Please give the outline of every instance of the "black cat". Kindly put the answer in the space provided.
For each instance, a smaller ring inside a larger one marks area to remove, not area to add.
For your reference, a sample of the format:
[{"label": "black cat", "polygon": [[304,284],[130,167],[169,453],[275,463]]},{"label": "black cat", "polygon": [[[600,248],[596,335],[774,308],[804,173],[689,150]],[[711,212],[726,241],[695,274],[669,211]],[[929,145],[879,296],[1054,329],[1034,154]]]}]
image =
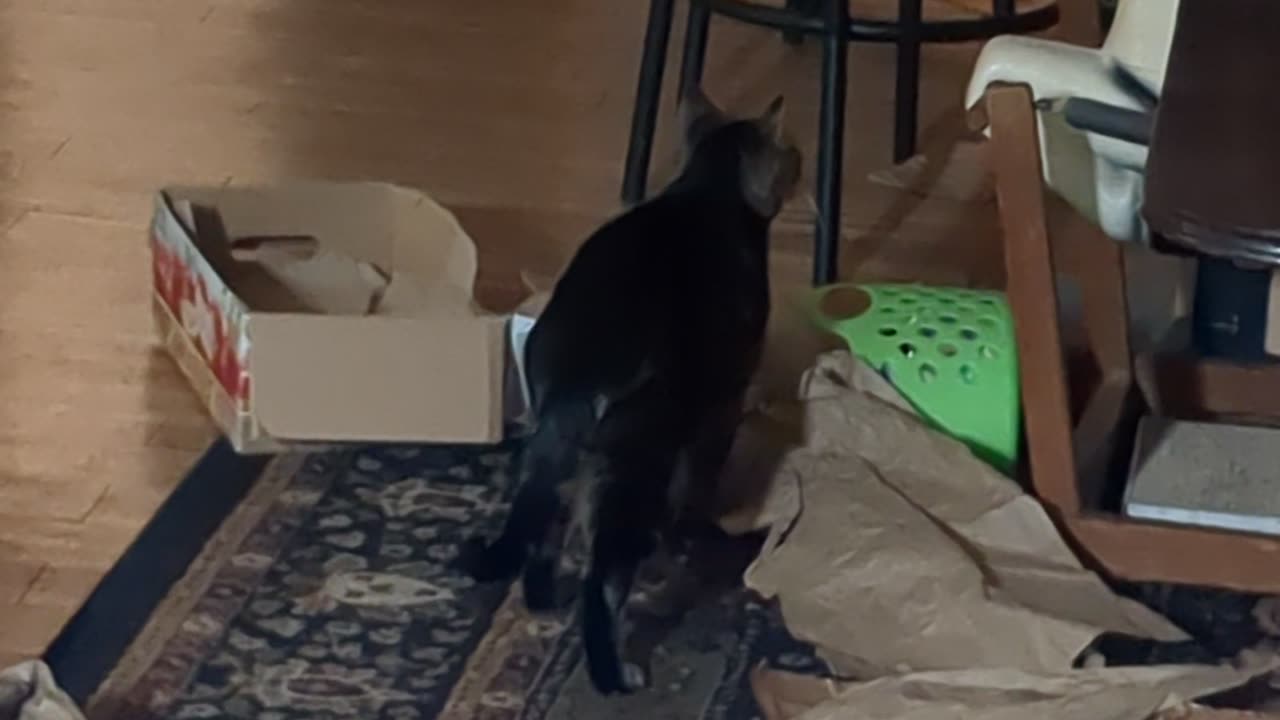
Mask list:
[{"label": "black cat", "polygon": [[529,339],[525,356],[536,428],[524,450],[520,486],[502,535],[490,545],[474,544],[467,556],[471,573],[480,582],[512,577],[522,569],[526,602],[534,611],[556,606],[555,587],[561,549],[574,526],[583,533],[589,555],[581,588],[581,624],[590,679],[601,693],[628,692],[645,685],[644,671],[620,658],[622,615],[637,567],[662,543],[678,543],[714,497],[716,480],[743,412],[743,395],[759,363],[770,303],[767,267],[770,223],[799,180],[801,154],[781,138],[782,97],[777,98],[758,119],[729,119],[696,89],[681,102],[687,156],[681,174],[659,195],[605,224],[584,243],[563,275]]}]

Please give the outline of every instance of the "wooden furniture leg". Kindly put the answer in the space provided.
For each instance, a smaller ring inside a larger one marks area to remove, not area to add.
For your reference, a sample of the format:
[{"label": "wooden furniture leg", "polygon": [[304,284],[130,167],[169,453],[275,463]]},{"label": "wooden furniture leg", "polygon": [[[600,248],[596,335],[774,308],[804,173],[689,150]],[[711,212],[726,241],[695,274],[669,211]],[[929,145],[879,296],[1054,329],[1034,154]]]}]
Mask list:
[{"label": "wooden furniture leg", "polygon": [[[1122,252],[1092,227],[1062,237],[1048,228],[1035,113],[1030,92],[1025,86],[994,85],[987,91],[982,122],[991,129],[990,151],[1003,234],[1008,293],[1015,324],[1032,488],[1053,511],[1068,535],[1089,557],[1115,576],[1133,580],[1201,584],[1255,592],[1280,593],[1280,538],[1138,520],[1118,515],[1118,504],[1105,502],[1111,481],[1124,478],[1137,420],[1151,406],[1138,390],[1129,343]],[[1247,398],[1248,381],[1280,380],[1276,371],[1231,367],[1204,361],[1142,357],[1137,363],[1148,384],[1179,404],[1178,414],[1234,408],[1277,410],[1269,399]],[[1073,421],[1069,401],[1070,377],[1064,356],[1056,281],[1060,273],[1071,276],[1080,287],[1086,341],[1100,375],[1078,418]]]},{"label": "wooden furniture leg", "polygon": [[1080,511],[1079,496],[1074,480],[1076,474],[1065,362],[1061,348],[1061,337],[1053,258],[1049,243],[1036,123],[1029,89],[1016,86],[993,86],[986,94],[987,121],[991,127],[990,158],[995,175],[997,200],[1004,239],[1007,291],[1014,320],[1021,375],[1033,375],[1037,381],[1021,383],[1031,474],[1040,498],[1068,516]]}]

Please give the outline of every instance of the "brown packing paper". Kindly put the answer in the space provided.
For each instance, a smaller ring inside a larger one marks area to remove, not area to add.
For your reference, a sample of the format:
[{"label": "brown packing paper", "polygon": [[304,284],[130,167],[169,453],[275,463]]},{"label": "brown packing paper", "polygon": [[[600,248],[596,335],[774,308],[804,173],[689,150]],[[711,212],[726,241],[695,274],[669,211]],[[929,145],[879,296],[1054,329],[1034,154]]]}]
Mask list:
[{"label": "brown packing paper", "polygon": [[[1013,670],[950,671],[918,673],[860,683],[843,683],[759,668],[752,671],[751,686],[766,720],[1145,720],[1154,716],[1164,719],[1211,720],[1220,712],[1188,705],[1191,700],[1239,687],[1273,669],[1274,662],[1245,668],[1194,666],[1167,666],[1076,670],[1050,677]],[[1226,713],[1222,719],[1264,716]]]},{"label": "brown packing paper", "polygon": [[522,284],[525,292],[525,297],[518,306],[516,312],[533,318],[538,318],[550,299],[555,287],[556,279],[551,277],[523,270],[520,275]]},{"label": "brown packing paper", "polygon": [[1005,667],[1036,673],[1063,672],[1100,631],[1112,631],[1170,641],[1187,638],[1177,627],[1136,603],[1120,598],[1075,559],[1040,506],[1013,483],[974,457],[963,445],[926,427],[883,379],[842,351],[823,355],[802,382],[803,444],[781,451],[772,462],[763,455],[778,451],[778,444],[750,446],[782,428],[794,430],[795,417],[785,408],[768,409],[745,429],[728,471],[736,484],[761,484],[762,467],[770,478],[763,503],[734,509],[725,522],[727,531],[770,526],[769,538],[744,580],[763,597],[777,599],[791,634],[814,645],[840,675],[866,677],[925,670]]},{"label": "brown packing paper", "polygon": [[344,253],[325,248],[310,237],[271,237],[233,238],[228,235],[221,216],[216,208],[179,201],[174,203],[175,211],[194,232],[192,236],[195,244],[232,291],[254,310],[279,313],[366,315],[374,309],[375,302],[386,290],[387,278],[376,271],[374,267]]},{"label": "brown packing paper", "polygon": [[441,316],[468,317],[473,313],[469,289],[454,282],[429,283],[406,272],[388,273],[385,269],[307,236],[230,237],[217,208],[180,201],[174,203],[176,213],[194,232],[196,244],[233,291],[254,311],[352,316],[373,315],[410,318]]},{"label": "brown packing paper", "polygon": [[837,697],[849,685],[839,681],[769,669],[762,663],[753,669],[749,676],[750,686],[764,720],[791,720],[816,707]]},{"label": "brown packing paper", "polygon": [[[785,315],[777,322],[778,312],[771,319],[770,340],[756,385],[755,403],[749,406],[750,413],[738,432],[724,475],[733,481],[723,483],[719,523],[726,532],[737,534],[766,529],[778,522],[790,522],[799,510],[798,485],[778,478],[780,465],[788,455],[805,444],[805,406],[795,400],[797,379],[808,375],[826,347],[808,322],[796,311]],[[874,371],[860,363],[851,363],[850,387],[875,395],[906,412],[911,412],[910,405]],[[788,377],[791,383],[788,399],[780,401]],[[789,342],[779,343],[776,338],[786,338]]]}]

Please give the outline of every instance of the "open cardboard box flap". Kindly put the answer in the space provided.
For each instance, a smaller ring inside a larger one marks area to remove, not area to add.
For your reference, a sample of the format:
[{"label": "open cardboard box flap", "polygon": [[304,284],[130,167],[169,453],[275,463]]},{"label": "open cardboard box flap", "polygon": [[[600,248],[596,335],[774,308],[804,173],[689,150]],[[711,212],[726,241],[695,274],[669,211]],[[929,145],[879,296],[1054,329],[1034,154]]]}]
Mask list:
[{"label": "open cardboard box flap", "polygon": [[299,182],[269,187],[170,188],[164,194],[174,212],[189,215],[193,241],[247,313],[244,328],[253,412],[268,435],[290,441],[494,442],[502,438],[506,317],[483,313],[471,295],[477,269],[476,248],[452,214],[422,193],[388,184]]}]

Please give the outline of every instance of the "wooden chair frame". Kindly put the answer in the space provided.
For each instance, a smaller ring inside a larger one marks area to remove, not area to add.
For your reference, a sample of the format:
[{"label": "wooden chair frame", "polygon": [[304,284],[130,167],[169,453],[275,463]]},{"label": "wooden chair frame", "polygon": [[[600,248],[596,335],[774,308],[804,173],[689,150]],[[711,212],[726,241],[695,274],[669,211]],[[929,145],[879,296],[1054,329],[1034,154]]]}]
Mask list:
[{"label": "wooden chair frame", "polygon": [[[1144,412],[1155,411],[1171,417],[1201,419],[1243,415],[1280,418],[1280,375],[1274,370],[1200,361],[1184,356],[1133,356],[1130,346],[1123,257],[1120,247],[1089,222],[1077,223],[1069,234],[1049,231],[1035,112],[1031,92],[1026,86],[991,85],[974,121],[990,128],[989,155],[994,171],[1004,249],[1006,284],[1015,323],[1031,485],[1081,551],[1113,576],[1134,580],[1187,583],[1261,592],[1280,593],[1280,539],[1252,534],[1173,525],[1128,518],[1104,508],[1118,506],[1104,501],[1125,478],[1138,420]],[[1085,335],[1094,368],[1080,411],[1072,416],[1071,391],[1080,389],[1079,373],[1069,374],[1060,325],[1056,279],[1058,272],[1079,284]],[[1258,392],[1265,387],[1277,388],[1277,393]]]}]

